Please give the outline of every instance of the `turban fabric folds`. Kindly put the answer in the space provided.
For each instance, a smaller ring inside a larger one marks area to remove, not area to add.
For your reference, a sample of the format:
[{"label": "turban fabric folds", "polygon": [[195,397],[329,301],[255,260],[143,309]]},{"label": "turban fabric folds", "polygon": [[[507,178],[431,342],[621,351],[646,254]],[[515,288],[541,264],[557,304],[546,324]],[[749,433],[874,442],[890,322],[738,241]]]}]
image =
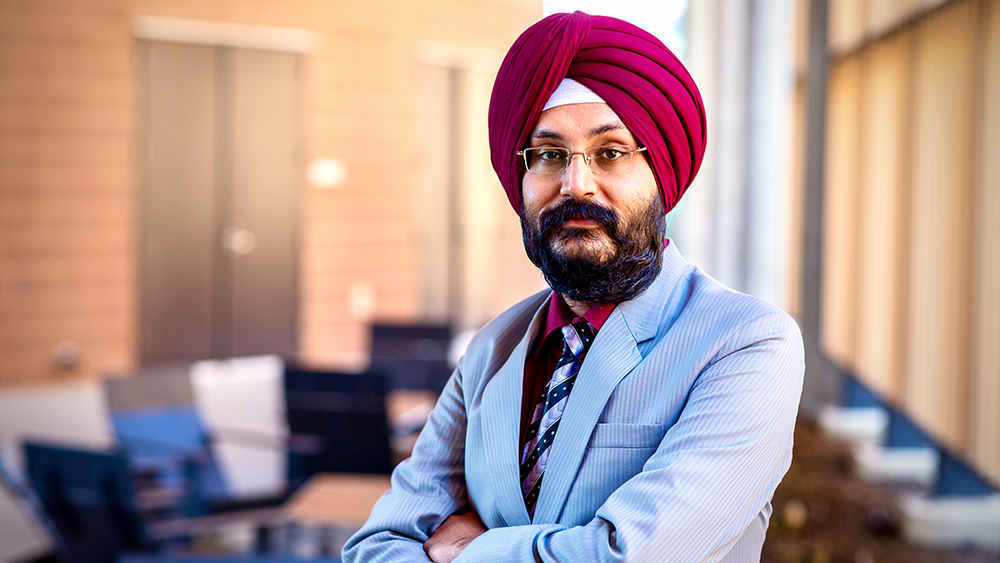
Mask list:
[{"label": "turban fabric folds", "polygon": [[499,70],[491,96],[488,120],[492,164],[516,213],[521,211],[521,180],[524,165],[515,152],[525,147],[546,102],[565,77],[576,80],[604,99],[641,145],[648,147],[648,155],[667,212],[675,206],[693,179],[701,163],[706,143],[706,116],[701,96],[689,73],[673,53],[653,35],[630,23],[611,17],[590,15],[577,11],[550,15],[531,26],[519,36],[508,52]]}]

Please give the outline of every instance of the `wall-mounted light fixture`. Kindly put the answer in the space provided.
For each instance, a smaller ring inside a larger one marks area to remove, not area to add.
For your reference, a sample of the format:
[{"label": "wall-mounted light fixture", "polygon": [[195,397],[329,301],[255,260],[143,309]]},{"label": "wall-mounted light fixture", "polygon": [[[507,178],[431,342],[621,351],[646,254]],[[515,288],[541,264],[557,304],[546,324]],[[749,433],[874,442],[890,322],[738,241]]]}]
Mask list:
[{"label": "wall-mounted light fixture", "polygon": [[338,160],[331,158],[317,158],[308,166],[308,179],[313,186],[323,189],[331,189],[341,185],[347,180],[347,170],[345,165]]}]

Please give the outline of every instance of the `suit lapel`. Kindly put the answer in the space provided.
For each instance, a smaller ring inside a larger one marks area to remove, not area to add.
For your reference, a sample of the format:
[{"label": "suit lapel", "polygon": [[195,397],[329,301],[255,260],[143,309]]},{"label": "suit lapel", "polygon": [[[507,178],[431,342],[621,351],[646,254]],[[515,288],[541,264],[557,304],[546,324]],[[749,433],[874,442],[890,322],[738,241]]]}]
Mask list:
[{"label": "suit lapel", "polygon": [[577,472],[593,429],[614,387],[641,359],[635,341],[625,326],[625,319],[616,308],[599,332],[586,357],[570,395],[552,446],[552,450],[545,471],[533,523],[556,523]]},{"label": "suit lapel", "polygon": [[530,326],[502,366],[486,385],[482,398],[484,449],[493,479],[492,485],[496,493],[498,508],[509,526],[525,525],[530,523],[520,488],[519,453],[520,421],[525,360],[533,336],[537,331],[548,305],[548,299],[544,299],[540,307],[536,310]]},{"label": "suit lapel", "polygon": [[[616,307],[600,330],[585,358],[568,401],[552,446],[552,451],[544,475],[533,523],[554,523],[558,521],[596,424],[616,386],[643,359],[636,345],[654,337],[662,324],[670,325],[680,308],[676,299],[670,298],[681,278],[690,268],[671,242],[664,251],[660,273],[647,290],[637,297]],[[521,396],[519,387],[517,395],[519,401]],[[523,356],[520,361],[523,371]]]}]

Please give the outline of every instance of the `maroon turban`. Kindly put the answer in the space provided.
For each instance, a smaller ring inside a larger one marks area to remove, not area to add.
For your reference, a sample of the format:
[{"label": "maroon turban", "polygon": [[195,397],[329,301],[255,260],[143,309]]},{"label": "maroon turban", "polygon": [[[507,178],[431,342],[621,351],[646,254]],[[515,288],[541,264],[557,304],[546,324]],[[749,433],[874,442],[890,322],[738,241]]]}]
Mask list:
[{"label": "maroon turban", "polygon": [[693,179],[701,163],[706,144],[706,120],[704,106],[694,81],[680,61],[661,41],[635,25],[612,17],[594,16],[578,11],[572,14],[560,13],[551,15],[534,24],[521,34],[509,50],[499,70],[492,93],[489,111],[489,134],[492,164],[516,212],[520,213],[522,204],[520,187],[523,163],[515,153],[525,146],[547,100],[564,78],[571,78],[589,88],[607,102],[641,145],[648,147],[648,154],[667,212],[675,206]]}]

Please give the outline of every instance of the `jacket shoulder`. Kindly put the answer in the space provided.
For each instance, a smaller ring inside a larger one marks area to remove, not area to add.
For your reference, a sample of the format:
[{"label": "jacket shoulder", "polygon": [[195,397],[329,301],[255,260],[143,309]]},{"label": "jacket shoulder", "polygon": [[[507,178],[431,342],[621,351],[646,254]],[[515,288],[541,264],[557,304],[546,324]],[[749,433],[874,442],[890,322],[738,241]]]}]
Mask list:
[{"label": "jacket shoulder", "polygon": [[549,289],[545,289],[515,304],[492,319],[479,329],[470,341],[462,358],[459,362],[459,368],[465,378],[488,370],[490,365],[503,362],[529,329],[534,314],[545,302],[551,292]]},{"label": "jacket shoulder", "polygon": [[795,319],[785,311],[776,305],[757,297],[733,289],[721,283],[696,267],[691,277],[691,295],[686,308],[688,314],[703,319],[707,328],[718,334],[724,334],[732,336],[731,340],[741,340],[740,333],[750,338],[767,336],[768,334],[786,336],[801,341],[800,329]]}]

